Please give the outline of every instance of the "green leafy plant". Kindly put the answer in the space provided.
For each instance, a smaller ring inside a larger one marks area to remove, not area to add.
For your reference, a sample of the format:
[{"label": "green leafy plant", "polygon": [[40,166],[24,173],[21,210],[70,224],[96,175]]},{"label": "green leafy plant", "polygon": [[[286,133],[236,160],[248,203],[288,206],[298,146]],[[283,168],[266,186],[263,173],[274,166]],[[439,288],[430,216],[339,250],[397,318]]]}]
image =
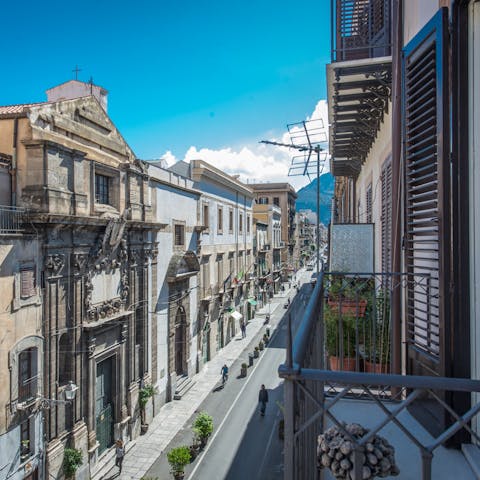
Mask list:
[{"label": "green leafy plant", "polygon": [[149,398],[153,396],[155,392],[155,388],[151,385],[146,385],[146,386],[140,389],[139,392],[139,404],[142,409],[144,408],[147,403]]},{"label": "green leafy plant", "polygon": [[63,469],[64,473],[67,478],[72,477],[75,473],[80,465],[83,463],[82,458],[82,453],[80,450],[73,448],[65,448],[64,452]]},{"label": "green leafy plant", "polygon": [[341,351],[340,346],[340,323],[342,323],[343,343],[343,353],[345,357],[354,358],[356,353],[355,340],[356,336],[355,325],[356,320],[354,316],[339,313],[339,312],[328,305],[325,305],[324,310],[324,314],[326,345],[328,354],[332,356],[339,356]]},{"label": "green leafy plant", "polygon": [[209,414],[205,412],[200,412],[197,416],[193,424],[193,430],[195,434],[200,438],[198,439],[204,440],[208,438],[212,434],[213,430],[213,418]]},{"label": "green leafy plant", "polygon": [[248,367],[247,363],[242,363],[241,366],[242,369],[247,369]]},{"label": "green leafy plant", "polygon": [[181,446],[171,449],[167,454],[167,459],[172,469],[172,474],[176,475],[184,473],[184,467],[191,462],[191,457],[190,448],[186,446]]}]

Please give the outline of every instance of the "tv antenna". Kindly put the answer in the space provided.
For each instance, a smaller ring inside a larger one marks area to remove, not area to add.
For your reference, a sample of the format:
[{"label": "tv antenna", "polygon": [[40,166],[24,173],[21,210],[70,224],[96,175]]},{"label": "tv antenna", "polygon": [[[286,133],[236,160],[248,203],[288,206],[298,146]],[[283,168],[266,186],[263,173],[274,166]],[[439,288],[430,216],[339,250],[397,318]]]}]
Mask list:
[{"label": "tv antenna", "polygon": [[[311,182],[311,175],[315,175],[317,179],[316,190],[316,212],[317,216],[316,233],[316,267],[317,277],[320,270],[320,255],[319,251],[320,239],[320,175],[323,170],[326,160],[326,151],[327,137],[322,119],[312,119],[286,125],[291,139],[290,144],[280,142],[264,140],[260,141],[260,143],[283,147],[292,148],[303,153],[303,155],[293,156],[289,170],[288,176],[307,176]],[[317,154],[312,158],[313,153]]]}]

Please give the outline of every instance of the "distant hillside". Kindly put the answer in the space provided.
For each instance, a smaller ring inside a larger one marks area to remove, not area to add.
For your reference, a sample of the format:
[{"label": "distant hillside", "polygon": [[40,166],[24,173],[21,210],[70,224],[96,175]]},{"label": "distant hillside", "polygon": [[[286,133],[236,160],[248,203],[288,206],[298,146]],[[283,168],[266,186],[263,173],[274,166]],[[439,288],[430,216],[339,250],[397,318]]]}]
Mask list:
[{"label": "distant hillside", "polygon": [[[326,173],[320,176],[320,221],[326,225],[330,223],[331,213],[331,202],[334,192],[334,178],[330,173]],[[315,178],[312,182],[298,191],[298,197],[296,203],[296,210],[309,209],[316,213],[316,191],[317,179]]]}]

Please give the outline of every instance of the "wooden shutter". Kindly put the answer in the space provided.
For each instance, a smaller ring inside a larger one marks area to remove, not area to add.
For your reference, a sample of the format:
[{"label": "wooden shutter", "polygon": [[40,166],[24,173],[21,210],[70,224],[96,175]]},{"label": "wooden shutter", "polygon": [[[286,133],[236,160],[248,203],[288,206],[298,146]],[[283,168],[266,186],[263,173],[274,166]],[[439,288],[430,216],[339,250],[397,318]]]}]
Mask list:
[{"label": "wooden shutter", "polygon": [[446,8],[442,8],[409,43],[403,50],[403,116],[405,199],[404,221],[406,271],[408,275],[406,314],[408,357],[408,371],[413,374],[431,374],[445,375],[450,361],[448,314],[449,309],[450,219],[449,203],[450,189],[449,164],[449,137],[448,40],[448,13]]},{"label": "wooden shutter", "polygon": [[392,272],[392,256],[391,258],[392,248],[392,166],[391,157],[385,161],[382,169],[381,178],[381,192],[382,196],[381,215],[382,263],[382,272]]},{"label": "wooden shutter", "polygon": [[35,295],[35,271],[34,267],[22,267],[20,270],[20,296],[23,298],[27,298]]},{"label": "wooden shutter", "polygon": [[372,184],[369,184],[366,191],[366,223],[372,223]]}]

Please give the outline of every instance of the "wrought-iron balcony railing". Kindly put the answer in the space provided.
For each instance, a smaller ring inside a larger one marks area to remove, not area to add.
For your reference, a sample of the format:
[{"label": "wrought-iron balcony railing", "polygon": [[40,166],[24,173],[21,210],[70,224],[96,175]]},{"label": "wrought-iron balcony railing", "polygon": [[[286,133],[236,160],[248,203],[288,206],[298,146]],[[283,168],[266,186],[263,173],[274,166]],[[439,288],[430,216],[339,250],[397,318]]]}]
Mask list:
[{"label": "wrought-iron balcony railing", "polygon": [[[326,469],[331,470],[329,478],[367,479],[398,473],[421,480],[454,478],[450,474],[441,470],[433,457],[449,455],[449,450],[442,446],[472,441],[480,442],[479,436],[473,425],[480,411],[480,381],[468,379],[390,374],[387,366],[390,353],[383,350],[390,328],[389,300],[396,288],[406,288],[410,284],[403,274],[380,274],[368,276],[354,276],[321,272],[294,338],[289,320],[286,363],[279,367],[279,374],[284,380],[284,478],[290,480],[321,478]],[[415,419],[421,419],[417,412],[426,412],[429,421],[436,416],[435,433],[425,431]],[[389,432],[386,440],[392,444],[377,452],[375,444],[384,429]],[[333,351],[343,359],[343,371],[335,370],[330,359]],[[355,356],[351,372],[345,369],[347,354]],[[334,447],[326,441],[333,431],[338,432]],[[360,433],[352,434],[352,423],[362,423],[365,428],[358,427]],[[466,463],[462,456],[455,453],[447,458]],[[373,360],[373,369],[366,368],[367,361]],[[394,457],[402,459],[395,466]],[[410,468],[410,475],[403,473]],[[411,469],[417,469],[412,477]],[[442,467],[449,463],[444,461]]]},{"label": "wrought-iron balcony railing", "polygon": [[381,57],[391,55],[391,0],[331,0],[332,32],[332,62]]},{"label": "wrought-iron balcony railing", "polygon": [[36,399],[38,394],[38,380],[37,375],[33,377],[25,380],[19,380],[18,391],[18,403],[27,403]]},{"label": "wrought-iron balcony railing", "polygon": [[0,206],[0,235],[11,234],[19,234],[24,231],[23,224],[24,219],[25,209],[17,207],[7,206]]}]

